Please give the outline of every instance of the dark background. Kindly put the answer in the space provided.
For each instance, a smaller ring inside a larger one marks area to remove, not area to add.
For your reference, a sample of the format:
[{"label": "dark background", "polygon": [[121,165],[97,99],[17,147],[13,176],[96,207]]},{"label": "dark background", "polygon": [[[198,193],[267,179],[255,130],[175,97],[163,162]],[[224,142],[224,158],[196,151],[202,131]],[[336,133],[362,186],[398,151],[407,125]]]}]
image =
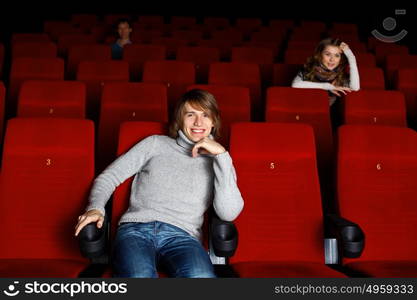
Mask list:
[{"label": "dark background", "polygon": [[[7,42],[11,32],[42,32],[42,21],[47,20],[69,20],[70,15],[74,13],[91,13],[99,15],[125,13],[136,15],[156,14],[165,16],[168,22],[170,16],[196,16],[201,23],[204,16],[218,16],[227,17],[233,20],[238,17],[259,17],[263,19],[265,24],[271,19],[317,20],[329,23],[334,22],[345,22],[358,24],[363,37],[369,36],[372,29],[378,29],[382,34],[393,35],[404,29],[409,32],[407,37],[402,42],[410,46],[413,53],[416,49],[415,40],[416,16],[416,10],[411,8],[410,2],[406,5],[401,5],[398,1],[390,3],[368,3],[364,1],[311,1],[306,4],[298,0],[278,1],[255,0],[239,1],[211,1],[207,0],[193,1],[171,1],[167,2],[155,0],[142,1],[118,0],[110,2],[98,1],[58,1],[50,2],[34,1],[28,2],[8,0],[10,2],[2,1],[0,12],[0,38]],[[382,26],[382,21],[387,17],[393,17],[397,22],[397,28],[391,32],[386,32]],[[406,16],[395,16],[395,9],[407,9]]]}]

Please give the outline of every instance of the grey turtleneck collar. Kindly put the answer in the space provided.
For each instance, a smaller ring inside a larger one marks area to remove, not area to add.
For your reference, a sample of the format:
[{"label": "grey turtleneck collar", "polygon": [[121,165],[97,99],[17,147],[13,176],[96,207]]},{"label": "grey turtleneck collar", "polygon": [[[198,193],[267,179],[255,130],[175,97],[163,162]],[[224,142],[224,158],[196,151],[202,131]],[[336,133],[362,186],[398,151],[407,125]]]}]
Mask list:
[{"label": "grey turtleneck collar", "polygon": [[192,141],[184,134],[182,130],[178,130],[178,136],[176,140],[177,144],[183,148],[187,150],[191,151],[194,146],[196,143]]},{"label": "grey turtleneck collar", "polygon": [[[176,139],[176,143],[183,148],[187,150],[191,151],[194,146],[197,143],[192,141],[183,133],[182,129],[178,130],[178,136]],[[214,138],[211,133],[208,137],[213,140]]]}]

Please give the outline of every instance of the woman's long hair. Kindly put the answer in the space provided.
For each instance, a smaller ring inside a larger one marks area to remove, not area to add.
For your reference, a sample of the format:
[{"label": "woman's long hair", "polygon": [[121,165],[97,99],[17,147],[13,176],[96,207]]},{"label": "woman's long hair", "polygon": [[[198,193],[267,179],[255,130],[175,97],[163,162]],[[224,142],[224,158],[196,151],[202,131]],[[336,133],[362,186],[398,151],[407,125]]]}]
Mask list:
[{"label": "woman's long hair", "polygon": [[[322,54],[324,50],[325,50],[327,46],[332,46],[339,47],[342,42],[340,39],[326,38],[319,43],[316,48],[313,56],[309,57],[304,67],[303,75],[305,80],[315,82],[319,82],[315,75],[315,67],[321,65],[322,59]],[[337,68],[337,73],[335,81],[335,85],[342,86],[346,85],[349,81],[349,75],[347,72],[348,60],[344,53],[341,53],[341,58],[339,64]]]},{"label": "woman's long hair", "polygon": [[194,108],[207,112],[213,123],[213,127],[211,133],[214,139],[218,139],[220,136],[220,126],[221,128],[220,114],[216,100],[214,96],[208,92],[204,90],[198,89],[192,89],[184,94],[181,98],[177,103],[174,112],[173,119],[169,127],[169,136],[173,138],[177,138],[179,129],[182,129],[185,112],[185,104],[187,103]]}]

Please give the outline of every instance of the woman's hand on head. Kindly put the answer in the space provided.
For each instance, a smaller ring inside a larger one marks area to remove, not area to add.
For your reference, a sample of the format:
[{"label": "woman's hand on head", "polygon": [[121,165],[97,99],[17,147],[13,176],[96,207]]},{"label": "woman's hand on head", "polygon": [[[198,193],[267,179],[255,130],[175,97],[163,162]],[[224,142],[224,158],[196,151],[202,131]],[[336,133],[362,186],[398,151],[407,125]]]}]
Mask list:
[{"label": "woman's hand on head", "polygon": [[75,236],[78,236],[79,232],[88,224],[90,223],[97,222],[97,228],[101,228],[103,224],[104,220],[104,217],[100,211],[95,209],[92,209],[79,216],[77,225],[75,227]]},{"label": "woman's hand on head", "polygon": [[341,86],[335,86],[335,89],[329,91],[332,93],[340,97],[341,95],[341,93],[345,95],[347,95],[347,92],[351,92],[352,90],[350,88]]},{"label": "woman's hand on head", "polygon": [[344,52],[348,49],[349,49],[349,48],[348,44],[347,44],[343,42],[342,42],[339,47],[340,47],[341,51]]},{"label": "woman's hand on head", "polygon": [[192,150],[192,157],[197,157],[199,153],[202,154],[210,154],[215,155],[220,154],[226,151],[224,147],[222,145],[215,141],[207,137],[206,137],[201,140],[195,144]]}]

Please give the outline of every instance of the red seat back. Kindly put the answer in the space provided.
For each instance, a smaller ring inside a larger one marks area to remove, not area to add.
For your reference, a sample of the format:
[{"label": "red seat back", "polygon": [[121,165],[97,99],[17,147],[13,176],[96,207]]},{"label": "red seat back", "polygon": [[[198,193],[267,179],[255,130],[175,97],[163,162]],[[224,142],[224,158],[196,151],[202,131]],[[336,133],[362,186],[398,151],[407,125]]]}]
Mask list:
[{"label": "red seat back", "polygon": [[0,251],[0,258],[19,259],[31,258],[44,259],[53,259],[86,260],[81,257],[78,244],[73,236],[76,217],[84,209],[94,177],[94,126],[92,121],[85,120],[43,118],[17,118],[9,120],[6,132],[2,164],[0,198],[0,223],[3,242]]},{"label": "red seat back", "polygon": [[231,259],[232,263],[248,261],[298,261],[323,262],[323,240],[321,202],[315,155],[315,147],[313,130],[308,125],[300,124],[268,123],[240,123],[232,125],[230,150],[234,165],[236,169],[238,186],[245,202],[245,208],[235,221],[239,234],[239,246],[235,254]]},{"label": "red seat back", "polygon": [[149,83],[112,82],[105,85],[102,93],[98,135],[98,168],[101,170],[114,160],[116,155],[120,124],[129,121],[143,121],[164,122],[168,122],[167,88],[164,84]]},{"label": "red seat back", "polygon": [[261,92],[261,86],[260,69],[258,64],[250,63],[241,63],[234,62],[230,63],[211,63],[209,71],[209,84],[220,85],[242,86],[250,89],[251,97],[251,105],[252,117],[256,119],[262,119],[264,104],[262,101]]},{"label": "red seat back", "polygon": [[407,126],[406,115],[406,111],[404,95],[400,92],[396,91],[370,90],[361,90],[357,92],[350,93],[345,96],[344,121],[345,124],[381,125],[396,126]]},{"label": "red seat back", "polygon": [[67,73],[70,78],[75,78],[77,71],[78,66],[81,61],[103,61],[111,59],[111,49],[108,45],[93,44],[89,45],[77,45],[69,47],[67,66]]},{"label": "red seat back", "polygon": [[354,261],[403,260],[415,260],[415,254],[417,250],[416,235],[417,221],[415,196],[417,192],[417,136],[416,132],[407,128],[382,126],[346,125],[339,128],[339,134],[337,184],[337,195],[341,215],[346,218],[360,225],[366,236],[366,244],[362,256]]},{"label": "red seat back", "polygon": [[70,118],[85,118],[85,108],[86,88],[84,83],[72,81],[52,81],[46,80],[42,81],[34,80],[28,80],[23,83],[20,92],[18,102],[18,108],[17,117],[47,117]]},{"label": "red seat back", "polygon": [[194,64],[190,62],[174,61],[146,61],[144,67],[143,82],[154,83],[165,83],[168,89],[168,107],[170,112],[172,111],[176,103],[185,92],[187,86],[195,83],[195,68]]}]

